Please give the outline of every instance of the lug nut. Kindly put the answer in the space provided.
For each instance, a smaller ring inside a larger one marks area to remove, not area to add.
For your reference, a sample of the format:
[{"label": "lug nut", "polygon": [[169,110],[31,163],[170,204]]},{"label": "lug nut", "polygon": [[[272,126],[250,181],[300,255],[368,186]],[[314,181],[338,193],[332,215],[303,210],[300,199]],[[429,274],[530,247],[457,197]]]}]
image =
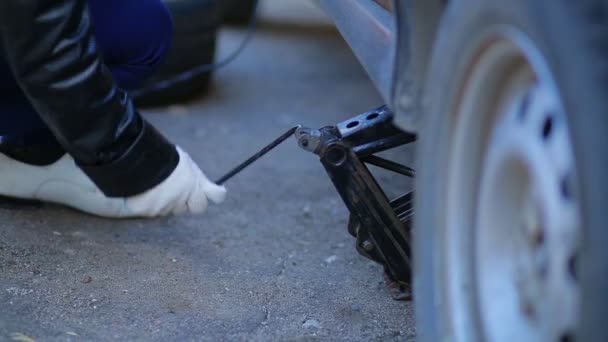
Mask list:
[{"label": "lug nut", "polygon": [[528,240],[535,249],[542,246],[545,240],[545,233],[541,224],[541,221],[539,217],[539,214],[535,208],[529,206],[524,209],[523,225],[524,227],[524,233],[527,237]]}]

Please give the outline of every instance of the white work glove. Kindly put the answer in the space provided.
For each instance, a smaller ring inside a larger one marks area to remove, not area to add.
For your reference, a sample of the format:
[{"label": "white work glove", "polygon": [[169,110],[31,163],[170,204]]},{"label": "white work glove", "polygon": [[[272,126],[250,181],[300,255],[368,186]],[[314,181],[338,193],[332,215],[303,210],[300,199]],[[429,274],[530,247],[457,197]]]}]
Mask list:
[{"label": "white work glove", "polygon": [[67,154],[55,163],[48,166],[37,166],[25,164],[0,154],[0,195],[58,203],[95,215],[112,218],[152,217],[187,213],[200,214],[206,211],[209,200],[215,203],[221,203],[227,194],[225,188],[214,184],[206,177],[187,153],[177,147],[180,159],[178,165],[170,176],[154,188],[136,196],[123,198],[107,198],[75,163],[73,159]]}]

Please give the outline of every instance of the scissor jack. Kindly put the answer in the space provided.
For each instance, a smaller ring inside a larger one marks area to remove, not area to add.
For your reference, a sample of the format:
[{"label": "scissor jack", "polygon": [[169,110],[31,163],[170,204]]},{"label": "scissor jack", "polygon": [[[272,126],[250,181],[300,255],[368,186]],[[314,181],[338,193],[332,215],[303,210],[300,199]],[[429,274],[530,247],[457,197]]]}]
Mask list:
[{"label": "scissor jack", "polygon": [[399,130],[392,124],[393,114],[384,106],[377,109],[357,116],[334,126],[312,129],[299,126],[291,129],[258,153],[220,179],[218,183],[223,183],[275,147],[294,133],[300,147],[319,156],[322,164],[350,212],[348,230],[356,239],[356,248],[360,254],[383,265],[386,274],[396,299],[408,299],[410,295],[409,286],[411,279],[411,256],[410,239],[411,221],[413,214],[413,191],[392,200],[389,199],[365,164],[370,164],[406,177],[414,177],[415,171],[407,166],[376,156],[377,153],[411,143],[416,140],[416,136]]}]

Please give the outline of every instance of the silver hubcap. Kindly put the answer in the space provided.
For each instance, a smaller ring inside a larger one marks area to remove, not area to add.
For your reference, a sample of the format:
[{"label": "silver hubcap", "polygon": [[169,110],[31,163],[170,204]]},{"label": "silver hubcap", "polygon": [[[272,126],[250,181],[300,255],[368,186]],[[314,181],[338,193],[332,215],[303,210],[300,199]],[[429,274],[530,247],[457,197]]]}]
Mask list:
[{"label": "silver hubcap", "polygon": [[451,131],[446,204],[447,211],[443,243],[445,251],[441,278],[444,282],[443,302],[449,312],[446,329],[459,340],[520,341],[536,340],[551,341],[570,341],[576,325],[579,296],[575,265],[580,231],[579,209],[573,184],[576,173],[566,117],[555,83],[543,58],[525,36],[511,30],[503,29],[489,36],[472,62],[450,114],[455,118]]}]

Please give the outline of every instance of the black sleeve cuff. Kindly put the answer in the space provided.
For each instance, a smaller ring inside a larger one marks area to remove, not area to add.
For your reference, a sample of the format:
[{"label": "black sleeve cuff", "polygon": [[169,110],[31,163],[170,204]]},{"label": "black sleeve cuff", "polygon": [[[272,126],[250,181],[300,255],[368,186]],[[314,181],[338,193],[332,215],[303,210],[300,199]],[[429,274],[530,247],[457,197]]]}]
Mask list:
[{"label": "black sleeve cuff", "polygon": [[150,124],[144,120],[142,129],[134,142],[121,157],[107,164],[97,165],[78,165],[83,171],[107,197],[128,197],[140,194],[156,186],[166,179],[175,169],[179,161],[179,155],[174,145],[170,143]]}]

